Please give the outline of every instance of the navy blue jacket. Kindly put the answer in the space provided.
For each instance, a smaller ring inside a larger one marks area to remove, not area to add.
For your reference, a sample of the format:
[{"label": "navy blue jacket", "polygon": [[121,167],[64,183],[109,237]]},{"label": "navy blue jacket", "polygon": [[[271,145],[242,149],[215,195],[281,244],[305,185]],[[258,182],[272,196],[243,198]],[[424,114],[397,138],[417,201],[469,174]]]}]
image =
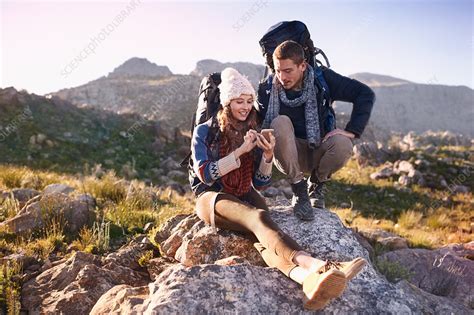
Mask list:
[{"label": "navy blue jacket", "polygon": [[[375,95],[371,88],[364,84],[354,79],[343,76],[328,68],[322,66],[323,76],[329,88],[329,100],[328,105],[332,104],[333,101],[341,101],[353,103],[353,110],[349,121],[344,130],[354,133],[357,139],[361,136],[368,122],[375,100]],[[306,129],[304,115],[304,107],[287,109],[282,103],[279,113],[289,116],[293,123],[296,137],[306,139]],[[267,111],[270,95],[271,84],[266,81],[260,83],[258,92],[259,117],[263,120]],[[327,117],[335,114],[332,106],[323,106],[319,111],[321,126],[321,138],[335,127],[329,125],[330,119]],[[298,92],[288,91],[287,96],[290,100],[299,96]],[[320,94],[316,99],[320,100]],[[320,88],[318,93],[322,93]]]}]

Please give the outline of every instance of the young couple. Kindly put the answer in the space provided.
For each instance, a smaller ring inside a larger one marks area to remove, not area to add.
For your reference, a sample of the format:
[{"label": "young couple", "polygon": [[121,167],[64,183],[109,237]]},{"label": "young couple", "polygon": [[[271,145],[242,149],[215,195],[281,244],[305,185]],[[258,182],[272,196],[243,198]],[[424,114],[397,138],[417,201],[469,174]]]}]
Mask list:
[{"label": "young couple", "polygon": [[[354,109],[351,119],[345,130],[338,129],[328,130],[320,117],[325,113],[318,111],[317,100],[319,91],[315,88],[315,74],[313,68],[305,61],[303,48],[297,42],[287,41],[278,46],[273,55],[275,74],[271,87],[261,84],[257,103],[255,91],[249,81],[234,69],[228,67],[221,73],[220,98],[222,107],[215,118],[197,126],[194,131],[191,145],[194,171],[192,175],[192,187],[196,197],[196,213],[202,220],[215,227],[253,234],[258,240],[255,246],[268,266],[277,268],[287,276],[302,285],[305,297],[304,306],[308,309],[322,309],[333,299],[342,295],[347,283],[361,271],[366,262],[362,257],[348,262],[325,261],[312,257],[294,240],[282,231],[271,218],[265,200],[257,191],[270,183],[273,162],[290,180],[294,194],[294,214],[302,220],[312,220],[314,215],[310,196],[313,192],[313,202],[319,202],[319,207],[324,207],[321,190],[322,183],[345,164],[352,151],[351,138],[361,135],[370,114],[365,102],[373,102],[373,92],[361,83],[339,75],[326,68],[324,72],[334,100],[353,101]],[[257,132],[261,120],[264,128],[271,127],[275,132],[267,137]],[[314,189],[309,191],[303,172],[310,173]],[[258,103],[259,111],[253,106]],[[211,134],[213,128],[218,131]]]}]

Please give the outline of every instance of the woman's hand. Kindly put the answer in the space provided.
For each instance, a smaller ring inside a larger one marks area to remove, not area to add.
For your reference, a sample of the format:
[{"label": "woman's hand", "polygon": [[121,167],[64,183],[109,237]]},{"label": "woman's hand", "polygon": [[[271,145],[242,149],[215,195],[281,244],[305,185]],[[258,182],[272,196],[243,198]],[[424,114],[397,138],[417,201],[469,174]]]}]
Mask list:
[{"label": "woman's hand", "polygon": [[270,141],[269,141],[261,134],[257,134],[257,140],[256,142],[257,146],[263,150],[263,158],[264,156],[266,162],[268,163],[272,161],[273,157],[273,153],[276,141],[274,135],[270,133]]},{"label": "woman's hand", "polygon": [[234,151],[235,154],[237,159],[242,155],[249,152],[254,149],[254,148],[257,144],[257,139],[258,133],[254,130],[250,129],[252,130],[247,131],[246,135],[244,137],[244,141],[242,145]]}]

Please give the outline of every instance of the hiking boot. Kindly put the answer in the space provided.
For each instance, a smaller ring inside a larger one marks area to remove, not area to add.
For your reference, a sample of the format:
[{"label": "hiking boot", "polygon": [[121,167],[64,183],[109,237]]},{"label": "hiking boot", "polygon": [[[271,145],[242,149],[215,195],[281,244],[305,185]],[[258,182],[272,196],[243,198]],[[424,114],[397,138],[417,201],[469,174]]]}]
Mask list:
[{"label": "hiking boot", "polygon": [[332,269],[322,273],[312,273],[308,276],[307,276],[303,282],[303,291],[305,295],[304,300],[304,308],[311,310],[319,310],[325,307],[330,301],[332,299],[340,297],[345,290],[347,281],[344,273],[338,270]]},{"label": "hiking boot", "polygon": [[301,220],[305,221],[309,221],[314,220],[314,212],[310,202],[307,190],[307,184],[305,180],[301,180],[300,182],[291,185],[293,193],[292,204],[294,211],[295,216]]},{"label": "hiking boot", "polygon": [[338,270],[344,273],[345,276],[348,281],[354,278],[362,269],[367,263],[365,259],[360,257],[348,262],[340,262],[332,261],[328,260],[324,266],[319,270],[319,273],[322,274],[330,270]]},{"label": "hiking boot", "polygon": [[313,182],[309,180],[308,181],[309,186],[308,191],[310,202],[312,207],[317,208],[324,209],[325,207],[324,190],[325,189],[324,182],[322,183],[318,182],[320,181]]}]

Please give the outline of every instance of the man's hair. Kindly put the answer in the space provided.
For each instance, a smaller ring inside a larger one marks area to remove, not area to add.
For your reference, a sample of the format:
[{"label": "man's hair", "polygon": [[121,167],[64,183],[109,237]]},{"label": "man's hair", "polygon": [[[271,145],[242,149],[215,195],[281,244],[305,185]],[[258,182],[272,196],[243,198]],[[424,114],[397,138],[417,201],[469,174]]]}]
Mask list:
[{"label": "man's hair", "polygon": [[301,64],[305,59],[305,55],[303,47],[297,42],[291,40],[287,40],[278,45],[273,53],[273,57],[280,60],[285,59],[290,59],[296,64]]}]

